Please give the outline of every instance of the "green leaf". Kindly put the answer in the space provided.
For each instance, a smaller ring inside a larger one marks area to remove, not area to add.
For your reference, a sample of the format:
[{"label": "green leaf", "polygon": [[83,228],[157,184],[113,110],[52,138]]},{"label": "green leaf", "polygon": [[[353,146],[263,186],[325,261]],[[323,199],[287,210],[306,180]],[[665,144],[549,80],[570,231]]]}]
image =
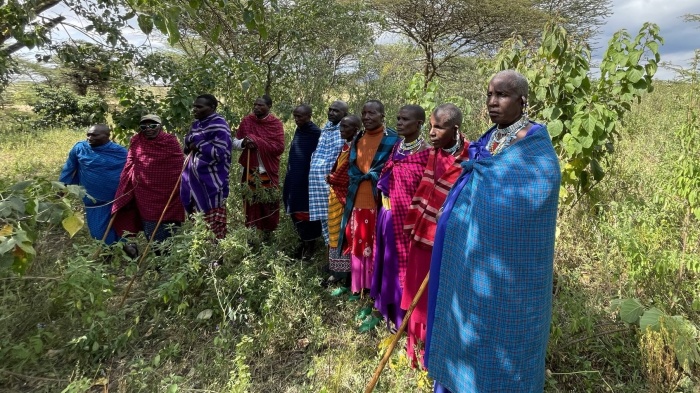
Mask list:
[{"label": "green leaf", "polygon": [[641,317],[639,321],[641,330],[644,331],[649,328],[655,331],[659,329],[660,323],[659,325],[660,319],[664,314],[662,311],[656,308],[651,308],[645,312]]},{"label": "green leaf", "polygon": [[641,66],[636,66],[627,71],[627,75],[626,75],[628,79],[631,83],[634,83],[640,80],[643,76],[643,70]]},{"label": "green leaf", "polygon": [[177,393],[179,389],[177,384],[173,383],[174,384],[170,384],[167,388],[167,393]]},{"label": "green leaf", "polygon": [[629,324],[633,324],[637,322],[642,314],[644,313],[644,309],[642,305],[638,300],[634,299],[624,299],[620,304],[620,318],[625,322]]},{"label": "green leaf", "polygon": [[547,129],[549,132],[550,136],[554,138],[555,137],[559,136],[563,131],[563,123],[559,120],[555,120],[550,122],[547,124]]},{"label": "green leaf", "polygon": [[210,319],[213,314],[213,311],[210,309],[205,309],[198,314],[197,319],[205,320]]},{"label": "green leaf", "polygon": [[137,18],[138,25],[142,32],[147,35],[150,35],[153,29],[153,19],[149,16],[144,14],[140,14]]},{"label": "green leaf", "polygon": [[655,61],[651,61],[645,65],[645,70],[648,76],[654,76],[657,71],[658,67],[657,63]]},{"label": "green leaf", "polygon": [[592,175],[593,173],[594,180],[598,181],[602,180],[605,174],[600,164],[597,159],[593,158],[590,163],[591,169]]},{"label": "green leaf", "polygon": [[72,214],[67,217],[62,221],[62,225],[67,232],[71,238],[83,227],[84,223],[83,219],[82,214]]}]

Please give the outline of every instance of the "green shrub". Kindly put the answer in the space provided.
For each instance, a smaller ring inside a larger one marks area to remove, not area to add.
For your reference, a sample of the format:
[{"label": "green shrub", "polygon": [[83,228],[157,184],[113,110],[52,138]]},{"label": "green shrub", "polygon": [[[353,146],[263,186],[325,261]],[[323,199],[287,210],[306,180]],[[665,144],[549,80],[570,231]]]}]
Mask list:
[{"label": "green shrub", "polygon": [[34,124],[38,127],[47,127],[47,128],[60,126],[87,127],[97,123],[105,123],[108,106],[104,99],[95,95],[89,95],[82,97],[78,96],[69,89],[64,87],[57,89],[42,85],[36,85],[37,100],[31,103],[33,110],[39,117]]}]

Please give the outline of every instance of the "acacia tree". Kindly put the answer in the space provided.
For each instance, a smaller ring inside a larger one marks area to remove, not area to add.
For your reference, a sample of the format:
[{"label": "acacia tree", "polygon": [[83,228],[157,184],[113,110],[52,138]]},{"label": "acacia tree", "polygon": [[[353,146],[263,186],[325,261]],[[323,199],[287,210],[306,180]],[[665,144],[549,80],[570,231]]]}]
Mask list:
[{"label": "acacia tree", "polygon": [[[367,12],[359,1],[345,1],[302,0],[293,2],[279,2],[276,7],[269,6],[256,28],[250,28],[249,23],[252,16],[246,13],[229,12],[231,6],[208,3],[198,12],[181,19],[182,46],[188,54],[211,53],[223,61],[234,60],[240,73],[247,76],[245,85],[255,87],[258,93],[271,94],[274,89],[280,88],[298,92],[296,99],[307,101],[317,100],[321,94],[337,84],[342,70],[357,57],[358,52],[371,43],[373,32],[365,26],[371,21],[372,14]],[[302,86],[302,89],[289,89],[294,86]],[[209,23],[213,18],[217,23]],[[196,37],[193,42],[188,37]]]},{"label": "acacia tree", "polygon": [[611,0],[536,0],[534,4],[538,8],[543,11],[545,17],[550,21],[556,21],[564,27],[571,36],[575,36],[587,41],[593,37],[604,23],[606,18],[611,15]]},{"label": "acacia tree", "polygon": [[541,20],[538,9],[533,8],[529,0],[513,0],[506,3],[498,0],[379,0],[372,3],[374,8],[383,14],[388,31],[404,36],[422,50],[423,73],[426,85],[455,59],[468,54],[477,54],[494,50],[501,43],[514,34],[519,34],[525,37],[540,29],[541,25],[535,21]]}]

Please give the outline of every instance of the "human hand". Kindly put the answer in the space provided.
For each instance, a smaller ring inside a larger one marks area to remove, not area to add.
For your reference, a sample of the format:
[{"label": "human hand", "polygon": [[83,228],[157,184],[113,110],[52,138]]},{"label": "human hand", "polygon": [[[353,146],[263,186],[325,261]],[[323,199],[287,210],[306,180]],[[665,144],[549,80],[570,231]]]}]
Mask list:
[{"label": "human hand", "polygon": [[327,174],[325,177],[325,181],[326,183],[330,183],[330,174]]},{"label": "human hand", "polygon": [[253,149],[257,148],[257,146],[255,142],[245,137],[244,142],[245,147],[250,148],[248,149]]}]

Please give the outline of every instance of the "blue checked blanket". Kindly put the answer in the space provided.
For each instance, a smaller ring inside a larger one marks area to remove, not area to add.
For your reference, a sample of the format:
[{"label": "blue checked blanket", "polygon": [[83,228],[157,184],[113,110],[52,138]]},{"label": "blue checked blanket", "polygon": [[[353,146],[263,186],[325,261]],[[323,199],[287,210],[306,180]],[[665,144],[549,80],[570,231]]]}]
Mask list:
[{"label": "blue checked blanket", "polygon": [[316,148],[312,155],[308,181],[309,187],[309,213],[311,221],[322,220],[328,220],[329,186],[324,179],[330,172],[346,140],[341,137],[339,129],[340,123],[334,124],[329,121],[325,125],[323,129]]},{"label": "blue checked blanket", "polygon": [[545,356],[551,319],[553,259],[560,178],[559,162],[546,129],[539,125],[523,139],[497,155],[463,163],[464,171],[472,175],[454,198],[454,207],[445,220],[445,241],[435,247],[442,256],[439,270],[435,276],[438,286],[434,312],[427,356],[429,375],[439,384],[453,392],[542,392],[545,378]]}]

